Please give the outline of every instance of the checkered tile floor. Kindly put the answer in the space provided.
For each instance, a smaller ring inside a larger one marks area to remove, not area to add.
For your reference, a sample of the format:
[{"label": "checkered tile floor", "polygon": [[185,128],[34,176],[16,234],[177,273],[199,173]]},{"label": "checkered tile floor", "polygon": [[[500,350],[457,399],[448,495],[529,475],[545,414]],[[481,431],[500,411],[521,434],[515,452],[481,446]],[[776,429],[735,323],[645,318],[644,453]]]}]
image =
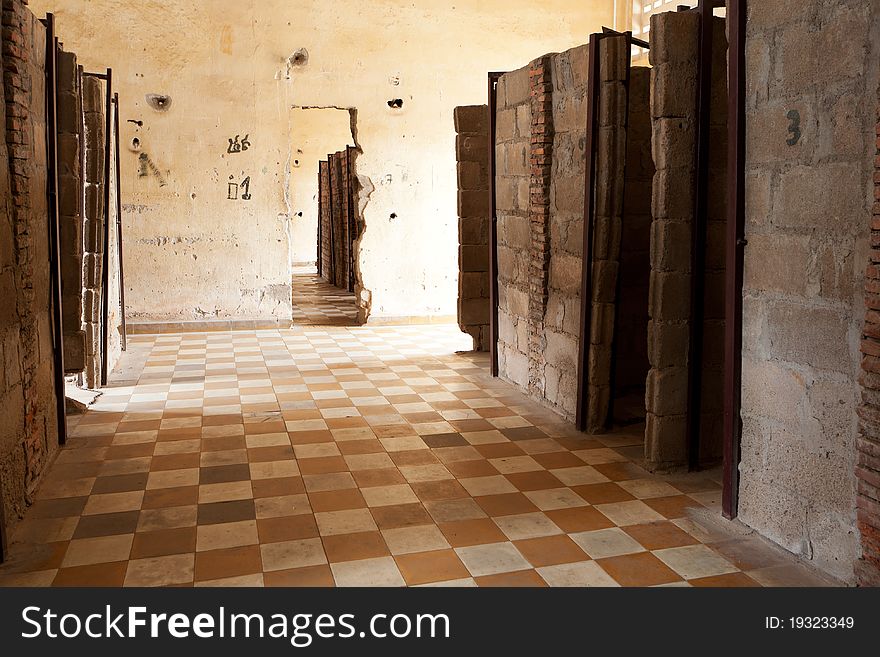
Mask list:
[{"label": "checkered tile floor", "polygon": [[299,326],[311,325],[320,326],[355,326],[357,318],[356,300],[354,294],[329,284],[314,273],[298,273],[293,275],[293,324]]},{"label": "checkered tile floor", "polygon": [[386,328],[300,328],[278,331],[133,337],[115,382],[89,413],[71,422],[72,436],[43,481],[34,504],[13,534],[10,562],[0,568],[0,585],[141,586],[167,585],[336,586],[427,585],[482,586],[732,586],[824,584],[786,554],[749,535],[730,536],[705,519],[718,518],[719,488],[712,474],[659,479],[630,461],[640,450],[639,428],[607,436],[585,437],[502,382],[488,377],[486,355],[455,354],[470,342],[455,326]]}]

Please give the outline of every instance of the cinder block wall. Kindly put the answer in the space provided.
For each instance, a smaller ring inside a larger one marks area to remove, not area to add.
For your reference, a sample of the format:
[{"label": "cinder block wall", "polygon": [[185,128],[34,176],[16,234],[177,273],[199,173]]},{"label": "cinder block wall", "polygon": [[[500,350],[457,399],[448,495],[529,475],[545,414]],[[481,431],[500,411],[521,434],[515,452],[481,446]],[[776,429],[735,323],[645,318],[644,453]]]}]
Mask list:
[{"label": "cinder block wall", "polygon": [[0,310],[0,353],[3,363],[0,376],[0,478],[2,483],[1,500],[7,525],[13,524],[31,501],[42,474],[57,448],[58,433],[52,352],[52,325],[50,311],[50,280],[49,276],[45,100],[45,29],[30,12],[23,0],[3,0],[1,57],[4,76],[0,111],[5,132],[0,142],[0,194],[7,202],[0,204],[0,297],[4,301]]},{"label": "cinder block wall", "polygon": [[460,106],[454,109],[458,190],[459,264],[458,321],[462,331],[472,336],[475,351],[489,351],[490,282],[489,277],[489,221],[490,211],[488,157],[488,106]]},{"label": "cinder block wall", "polygon": [[59,218],[61,261],[64,344],[64,362],[66,373],[71,374],[82,372],[85,368],[85,333],[82,329],[83,192],[82,155],[82,135],[83,129],[80,79],[76,54],[60,51],[57,60],[57,82]]},{"label": "cinder block wall", "polygon": [[[653,127],[652,150],[656,171],[653,183],[648,353],[650,364],[646,394],[647,421],[645,451],[647,465],[656,471],[685,467],[688,458],[686,425],[689,375],[688,368],[691,319],[691,257],[695,196],[697,99],[696,90],[700,17],[696,11],[659,13],[651,18],[652,46],[650,52],[652,67],[651,115]],[[700,461],[713,462],[721,458],[721,423],[723,416],[724,260],[726,213],[726,73],[726,43],[724,19],[715,19],[710,135],[703,336]]]},{"label": "cinder block wall", "polygon": [[[750,1],[747,28],[746,233],[743,323],[742,436],[739,519],[775,541],[843,580],[853,580],[853,564],[861,553],[856,523],[857,408],[859,399],[860,345],[866,306],[865,265],[868,261],[876,134],[875,114],[880,64],[880,7],[877,3],[847,0],[808,2],[795,12],[785,0]],[[878,368],[872,354],[866,357],[865,399],[871,401]],[[863,427],[864,435],[877,437],[877,421],[868,416]],[[861,486],[860,509],[872,508],[870,489]],[[869,290],[868,308],[877,303]]]},{"label": "cinder block wall", "polygon": [[104,232],[107,228],[104,201],[105,167],[105,103],[103,85],[99,79],[89,76],[83,76],[84,141],[84,238],[82,276],[83,304],[83,325],[86,341],[84,383],[87,388],[94,389],[100,386],[102,342],[101,338],[102,304],[102,273],[105,262],[104,245]]},{"label": "cinder block wall", "polygon": [[530,280],[529,273],[531,241],[529,211],[531,115],[529,70],[528,65],[501,77],[497,85],[496,146],[496,203],[498,242],[497,248],[498,268],[498,357],[500,375],[528,391],[530,378],[529,343],[529,298]]}]

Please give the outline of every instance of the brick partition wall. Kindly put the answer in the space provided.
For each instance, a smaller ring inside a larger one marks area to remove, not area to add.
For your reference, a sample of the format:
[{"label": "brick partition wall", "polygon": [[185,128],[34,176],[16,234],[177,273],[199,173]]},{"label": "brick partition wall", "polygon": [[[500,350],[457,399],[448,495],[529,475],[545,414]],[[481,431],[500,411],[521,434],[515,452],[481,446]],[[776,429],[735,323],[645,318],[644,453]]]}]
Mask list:
[{"label": "brick partition wall", "polygon": [[858,410],[860,421],[857,442],[857,462],[855,470],[857,481],[856,507],[858,528],[861,536],[861,558],[856,564],[855,571],[858,582],[866,586],[880,586],[880,103],[878,103],[875,134],[874,189],[874,202],[871,223],[871,247],[865,282],[866,313],[861,345],[862,361],[862,402]]},{"label": "brick partition wall", "polygon": [[101,329],[102,311],[102,271],[105,264],[104,245],[104,232],[107,228],[104,201],[105,157],[105,105],[103,85],[99,78],[83,76],[83,86],[84,137],[83,141],[84,157],[84,238],[82,272],[83,306],[83,324],[86,345],[84,378],[85,388],[94,389],[100,386],[102,343]]},{"label": "brick partition wall", "polygon": [[83,253],[83,199],[82,140],[83,126],[81,80],[75,53],[59,51],[57,58],[57,83],[59,218],[61,261],[64,341],[64,363],[67,374],[81,373],[85,369],[86,335],[82,327],[83,303],[82,269]]},{"label": "brick partition wall", "polygon": [[352,221],[352,214],[357,212],[354,202],[356,177],[348,168],[353,159],[354,148],[330,154],[327,160],[319,162],[319,193],[321,197],[321,241],[322,278],[336,287],[348,290],[353,276],[352,265],[357,266],[352,257],[358,227],[356,221]]},{"label": "brick partition wall", "polygon": [[554,133],[553,110],[552,57],[544,56],[530,63],[529,68],[530,143],[529,150],[529,188],[528,211],[530,243],[528,258],[528,309],[529,327],[528,331],[529,391],[533,397],[545,398],[546,338],[544,324],[548,298],[550,259],[550,204]]},{"label": "brick partition wall", "polygon": [[329,238],[330,234],[331,218],[330,210],[329,161],[320,161],[318,175],[319,181],[320,209],[321,215],[319,219],[321,223],[321,236],[320,253],[322,277],[329,281],[331,274],[331,265],[332,251]]},{"label": "brick partition wall", "polygon": [[0,142],[0,191],[5,199],[0,212],[0,295],[4,302],[0,311],[0,349],[3,363],[0,378],[0,462],[3,514],[8,524],[14,523],[31,501],[42,474],[57,448],[58,433],[53,370],[49,272],[45,100],[45,30],[22,0],[3,0],[2,31],[3,105],[5,136]]},{"label": "brick partition wall", "polygon": [[488,265],[489,261],[489,217],[490,213],[488,155],[488,106],[458,106],[454,111],[458,190],[459,269],[458,321],[461,329],[472,337],[475,351],[489,351],[489,316],[490,310]]}]

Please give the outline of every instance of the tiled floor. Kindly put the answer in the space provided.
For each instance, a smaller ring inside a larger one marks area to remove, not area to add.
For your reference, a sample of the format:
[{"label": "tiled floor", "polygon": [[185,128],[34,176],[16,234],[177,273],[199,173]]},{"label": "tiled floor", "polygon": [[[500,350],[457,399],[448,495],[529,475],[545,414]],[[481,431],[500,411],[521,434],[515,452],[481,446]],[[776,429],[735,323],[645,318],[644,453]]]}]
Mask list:
[{"label": "tiled floor", "polygon": [[313,325],[318,326],[355,326],[357,317],[356,303],[354,294],[329,284],[314,273],[295,273],[292,280],[293,290],[293,322],[295,326]]},{"label": "tiled floor", "polygon": [[0,585],[159,585],[350,586],[354,585],[605,586],[679,585],[708,586],[802,585],[824,583],[787,555],[751,535],[729,534],[715,526],[720,489],[711,474],[659,480],[627,459],[640,451],[638,430],[599,437],[584,437],[505,383],[487,376],[485,355],[455,354],[470,342],[455,326],[388,328],[300,328],[273,332],[134,336],[115,383],[88,414],[72,422],[72,438],[49,471],[28,514],[14,532],[11,561],[0,569]]}]

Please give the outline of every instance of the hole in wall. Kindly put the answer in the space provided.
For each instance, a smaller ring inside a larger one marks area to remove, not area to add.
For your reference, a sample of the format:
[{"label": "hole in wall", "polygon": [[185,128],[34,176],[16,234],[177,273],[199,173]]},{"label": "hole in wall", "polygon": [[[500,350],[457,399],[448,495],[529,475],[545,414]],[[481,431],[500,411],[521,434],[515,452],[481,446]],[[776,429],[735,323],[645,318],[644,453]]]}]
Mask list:
[{"label": "hole in wall", "polygon": [[394,220],[395,219],[398,217],[397,213],[391,213],[390,215],[390,219]]},{"label": "hole in wall", "polygon": [[139,138],[135,137],[131,140],[129,148],[133,152],[139,152],[141,149],[141,142]]},{"label": "hole in wall", "polygon": [[171,96],[159,94],[147,94],[145,97],[147,103],[150,107],[159,112],[165,112],[170,109],[172,102]]},{"label": "hole in wall", "polygon": [[403,99],[398,98],[387,101],[388,106],[393,109],[401,109],[404,103]]}]

